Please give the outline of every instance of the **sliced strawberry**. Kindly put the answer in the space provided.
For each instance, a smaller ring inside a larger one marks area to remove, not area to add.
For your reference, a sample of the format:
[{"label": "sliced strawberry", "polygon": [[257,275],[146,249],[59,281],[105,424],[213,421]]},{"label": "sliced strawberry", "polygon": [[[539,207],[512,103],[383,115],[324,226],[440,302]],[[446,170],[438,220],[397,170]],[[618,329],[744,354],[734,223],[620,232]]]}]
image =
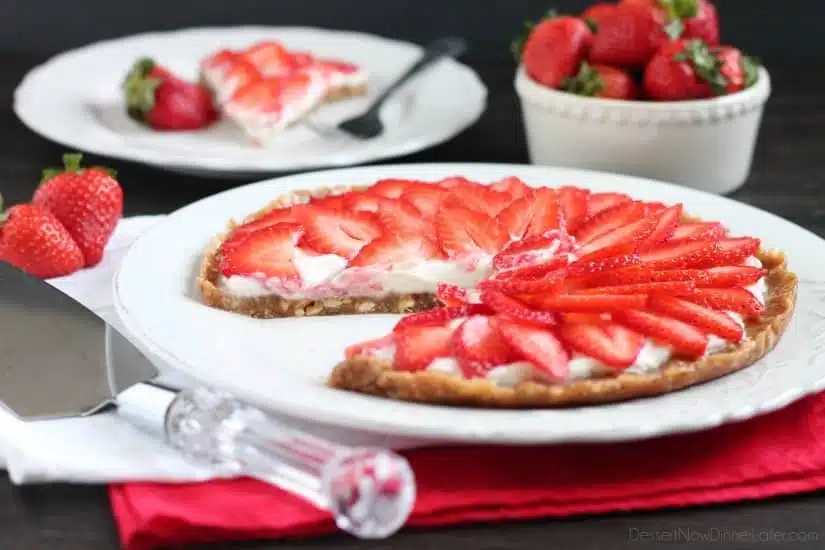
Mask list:
[{"label": "sliced strawberry", "polygon": [[441,282],[437,284],[436,297],[446,306],[460,306],[468,303],[469,295],[467,289],[451,284]]},{"label": "sliced strawberry", "polygon": [[610,317],[609,314],[593,313],[569,312],[564,312],[560,313],[557,313],[563,323],[573,323],[596,324],[608,322]]},{"label": "sliced strawberry", "polygon": [[501,250],[508,239],[507,234],[496,219],[470,209],[458,207],[446,208],[446,203],[439,211],[434,220],[438,242],[445,254],[450,258],[458,258],[471,254],[482,252],[488,254],[494,254]]},{"label": "sliced strawberry", "polygon": [[589,274],[598,273],[640,265],[642,261],[639,255],[632,254],[622,256],[618,256],[610,257],[598,260],[588,260],[584,258],[578,260],[569,265],[567,269],[568,276],[572,277]]},{"label": "sliced strawberry", "polygon": [[647,302],[647,296],[643,294],[596,294],[570,293],[568,294],[544,295],[537,295],[521,296],[522,301],[532,306],[547,310],[563,312],[589,312],[602,313],[643,308]]},{"label": "sliced strawberry", "polygon": [[664,296],[652,296],[647,307],[653,311],[684,322],[731,342],[738,342],[742,339],[744,332],[743,328],[724,312],[717,311],[689,301],[684,299]]},{"label": "sliced strawberry", "polygon": [[532,219],[524,235],[525,238],[541,235],[550,230],[559,230],[564,229],[564,221],[563,214],[560,207],[557,194],[554,189],[546,188],[540,188],[535,191],[533,196],[534,206]]},{"label": "sliced strawberry", "polygon": [[522,239],[541,235],[549,230],[561,229],[563,220],[555,191],[547,188],[536,189],[532,196],[523,197],[514,201],[501,212],[498,217],[512,239]]},{"label": "sliced strawberry", "polygon": [[634,244],[634,249],[638,243],[640,243],[650,236],[656,228],[659,222],[658,215],[654,214],[619,226],[591,240],[582,246],[579,252],[582,254],[588,254],[601,249],[612,247],[628,243]]},{"label": "sliced strawberry", "polygon": [[765,275],[766,270],[762,268],[738,265],[736,266],[727,266],[715,267],[704,270],[695,270],[705,275],[697,280],[697,286],[720,287],[747,286],[754,284]]},{"label": "sliced strawberry", "polygon": [[413,182],[412,180],[398,179],[383,179],[378,181],[367,189],[367,193],[378,196],[394,199],[400,198],[408,186]]},{"label": "sliced strawberry", "polygon": [[282,223],[250,233],[238,241],[231,247],[222,249],[220,264],[220,271],[225,276],[262,274],[267,277],[276,277],[283,280],[301,280],[293,259],[296,240],[301,232],[301,227],[297,224],[286,224]]},{"label": "sliced strawberry", "polygon": [[[656,212],[657,222],[655,227],[652,232],[641,241],[638,246],[638,250],[646,250],[667,241],[672,235],[679,224],[684,209],[680,203],[672,206],[664,208]],[[645,205],[650,213],[650,202]]]},{"label": "sliced strawberry", "polygon": [[631,255],[636,250],[636,243],[629,242],[605,247],[580,256],[577,261],[581,263],[587,263],[614,257]]},{"label": "sliced strawberry", "polygon": [[658,282],[681,281],[691,281],[698,287],[715,287],[720,288],[752,285],[765,275],[765,269],[748,266],[723,266],[706,269],[687,269],[657,270],[637,269],[617,270],[583,277],[581,283],[587,286],[612,286]]},{"label": "sliced strawberry", "polygon": [[719,266],[740,265],[747,258],[754,255],[760,247],[760,240],[755,238],[747,237],[741,238],[725,238],[717,241],[718,250],[703,261],[698,263],[695,267],[710,267]]},{"label": "sliced strawberry", "polygon": [[492,318],[484,315],[476,315],[467,319],[455,332],[452,339],[453,351],[458,360],[460,368],[467,378],[482,377],[493,367],[509,363],[517,359],[516,354],[503,337],[498,328],[498,323],[492,322]]},{"label": "sliced strawberry", "polygon": [[510,242],[494,257],[493,266],[496,270],[508,269],[545,262],[554,255],[562,255],[566,264],[566,253],[572,249],[572,243],[567,235],[557,230],[551,230],[542,234],[519,241]]},{"label": "sliced strawberry", "polygon": [[571,348],[580,353],[598,360],[606,365],[618,368],[627,368],[634,363],[645,342],[645,337],[618,324],[607,322],[600,322],[596,324],[575,323],[562,325],[558,330],[558,336]]},{"label": "sliced strawberry", "polygon": [[758,318],[765,313],[765,308],[751,293],[744,289],[740,288],[727,288],[723,289],[711,288],[700,288],[693,293],[684,297],[687,300],[716,310],[725,311],[731,311],[742,315],[747,318],[754,319]]},{"label": "sliced strawberry", "polygon": [[496,216],[514,200],[508,193],[495,191],[488,187],[479,185],[475,187],[459,187],[451,190],[445,201],[450,201],[451,205],[459,206],[477,211],[490,216]]},{"label": "sliced strawberry", "polygon": [[532,197],[523,197],[514,201],[499,214],[498,218],[510,237],[514,239],[522,239],[529,226],[533,216],[534,205]]},{"label": "sliced strawberry", "polygon": [[689,241],[685,242],[669,242],[653,247],[646,251],[640,253],[641,262],[647,269],[654,270],[695,267],[714,255],[720,249],[715,241]]},{"label": "sliced strawberry", "polygon": [[603,210],[591,217],[580,226],[574,235],[579,243],[587,243],[600,236],[613,230],[643,218],[645,214],[645,210],[644,203],[632,201],[628,202],[623,202],[613,207]]},{"label": "sliced strawberry", "polygon": [[433,259],[440,256],[440,250],[436,243],[425,237],[417,235],[384,234],[365,245],[351,261],[349,265],[355,267],[382,264],[393,264],[404,261]]},{"label": "sliced strawberry", "polygon": [[533,189],[528,186],[519,178],[511,176],[503,179],[490,185],[490,189],[494,191],[506,193],[514,200],[527,196],[532,195]]},{"label": "sliced strawberry", "polygon": [[405,199],[390,199],[382,198],[379,203],[377,214],[379,220],[386,233],[390,233],[408,235],[423,235],[431,238],[435,238],[435,233],[431,221],[427,220],[417,208]]},{"label": "sliced strawberry", "polygon": [[666,294],[682,296],[692,293],[696,290],[696,284],[692,281],[669,281],[667,282],[650,282],[631,284],[590,288],[585,289],[578,291],[582,294]]},{"label": "sliced strawberry", "polygon": [[432,184],[420,183],[416,183],[408,186],[403,193],[402,197],[416,208],[424,217],[431,218],[436,214],[441,204],[450,192],[443,188]]},{"label": "sliced strawberry", "polygon": [[[504,269],[495,274],[497,279],[535,279],[542,277],[568,265],[567,256],[557,256],[538,263],[531,264],[526,262],[521,265],[517,265],[511,268]],[[525,254],[515,255],[516,258],[526,256],[530,253],[523,253]]]},{"label": "sliced strawberry", "polygon": [[382,229],[375,216],[366,212],[338,211],[316,206],[310,206],[297,212],[297,216],[304,227],[305,231],[300,243],[301,246],[322,254],[335,254],[349,259],[355,257],[363,246],[381,235]]},{"label": "sliced strawberry", "polygon": [[616,206],[622,203],[631,202],[631,197],[621,193],[605,192],[607,193],[592,193],[588,196],[587,207],[587,213],[586,218],[588,219],[603,211]]},{"label": "sliced strawberry", "polygon": [[581,277],[575,282],[590,287],[598,286],[603,287],[677,281],[691,281],[698,285],[709,277],[706,270],[687,269],[661,270],[636,269],[630,268],[589,275]]},{"label": "sliced strawberry", "polygon": [[668,208],[666,205],[660,202],[655,202],[649,201],[645,203],[646,212],[648,215],[658,213]]},{"label": "sliced strawberry", "polygon": [[437,185],[443,188],[448,189],[453,189],[461,187],[476,187],[482,185],[466,178],[461,176],[454,176],[445,178],[435,183]]},{"label": "sliced strawberry", "polygon": [[568,281],[578,282],[579,276],[591,274],[638,265],[639,261],[638,256],[631,255],[586,262],[577,261],[565,267],[552,269],[547,271],[537,268],[542,274],[540,279],[529,278],[529,271],[525,273],[528,277],[514,277],[502,276],[505,272],[498,273],[495,278],[485,280],[478,284],[479,288],[491,288],[500,290],[509,294],[536,294],[560,291],[568,286]]},{"label": "sliced strawberry", "polygon": [[542,277],[538,279],[506,278],[491,278],[480,282],[477,287],[480,290],[489,289],[498,290],[510,295],[523,294],[540,294],[558,291],[562,284],[566,273],[564,269],[560,269],[546,274]]},{"label": "sliced strawberry", "polygon": [[502,336],[511,349],[515,350],[517,354],[528,361],[540,370],[553,381],[561,382],[570,379],[569,360],[569,354],[553,332],[549,329],[514,321],[497,318],[496,323]]},{"label": "sliced strawberry", "polygon": [[565,221],[567,232],[574,233],[587,217],[588,197],[590,194],[589,190],[570,186],[563,186],[558,191],[558,199]]},{"label": "sliced strawberry", "polygon": [[444,325],[421,325],[407,327],[402,330],[395,331],[394,339],[396,344],[396,349],[394,359],[394,368],[399,371],[414,372],[425,370],[434,359],[451,356],[451,343],[454,331],[451,327]]},{"label": "sliced strawberry", "polygon": [[564,230],[552,229],[539,234],[508,243],[502,250],[502,254],[516,253],[520,252],[542,250],[549,250],[554,253],[568,252],[572,251],[574,244],[571,238]]},{"label": "sliced strawberry", "polygon": [[411,326],[426,325],[442,325],[452,320],[484,312],[489,312],[489,308],[480,304],[466,304],[458,306],[438,308],[419,312],[408,315],[399,321],[392,330],[397,331]]},{"label": "sliced strawberry", "polygon": [[481,301],[496,313],[503,316],[538,325],[549,326],[555,325],[559,322],[557,316],[553,313],[548,311],[534,310],[515,299],[508,296],[496,290],[486,289],[481,292]]},{"label": "sliced strawberry", "polygon": [[349,359],[356,356],[374,356],[379,355],[395,345],[394,334],[393,332],[382,337],[375,339],[351,345],[345,348],[345,357]]},{"label": "sliced strawberry", "polygon": [[311,205],[318,206],[334,210],[341,210],[346,208],[346,198],[350,195],[349,193],[342,195],[330,195],[322,197],[313,198],[310,202]]},{"label": "sliced strawberry", "polygon": [[722,238],[726,235],[726,230],[722,224],[717,222],[698,222],[694,223],[682,223],[676,227],[670,237],[670,241],[695,240],[705,240]]},{"label": "sliced strawberry", "polygon": [[644,311],[627,310],[613,313],[612,316],[615,321],[631,329],[662,343],[666,343],[672,347],[675,354],[689,358],[697,358],[703,355],[707,347],[708,339],[704,333],[690,325],[678,320]]},{"label": "sliced strawberry", "polygon": [[378,211],[382,202],[389,200],[377,195],[361,192],[354,192],[348,194],[343,197],[343,204],[345,209],[356,211],[370,212],[374,213]]},{"label": "sliced strawberry", "polygon": [[259,230],[282,223],[296,223],[296,218],[292,208],[280,208],[272,211],[258,218],[235,228],[231,234],[232,239],[239,238]]}]

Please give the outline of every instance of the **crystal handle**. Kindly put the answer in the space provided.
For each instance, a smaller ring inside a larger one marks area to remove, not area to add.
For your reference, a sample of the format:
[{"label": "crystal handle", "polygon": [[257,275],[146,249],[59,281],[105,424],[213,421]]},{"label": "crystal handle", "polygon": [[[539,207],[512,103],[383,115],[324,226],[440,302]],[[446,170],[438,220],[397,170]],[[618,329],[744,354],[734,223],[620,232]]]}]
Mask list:
[{"label": "crystal handle", "polygon": [[339,528],[361,538],[385,538],[401,528],[410,514],[415,498],[415,479],[408,462],[402,457],[387,449],[345,447],[310,435],[290,427],[277,419],[226,394],[205,388],[182,391],[172,398],[166,411],[164,429],[167,440],[189,458],[208,463],[224,472],[254,477],[270,483],[299,496],[332,513]]}]

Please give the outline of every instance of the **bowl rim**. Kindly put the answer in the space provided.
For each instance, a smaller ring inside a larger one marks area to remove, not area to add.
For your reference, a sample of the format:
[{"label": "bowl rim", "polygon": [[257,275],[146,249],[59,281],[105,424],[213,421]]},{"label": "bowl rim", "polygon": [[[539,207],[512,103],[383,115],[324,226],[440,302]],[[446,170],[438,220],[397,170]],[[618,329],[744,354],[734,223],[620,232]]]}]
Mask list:
[{"label": "bowl rim", "polygon": [[771,81],[769,71],[764,67],[760,67],[756,83],[750,88],[731,94],[707,99],[676,101],[659,101],[623,100],[582,96],[550,88],[538,83],[528,76],[523,65],[519,63],[514,83],[515,88],[520,98],[535,103],[570,103],[585,106],[608,108],[618,108],[630,110],[650,112],[664,112],[689,109],[696,110],[717,109],[722,107],[753,103],[765,103],[771,94]]}]

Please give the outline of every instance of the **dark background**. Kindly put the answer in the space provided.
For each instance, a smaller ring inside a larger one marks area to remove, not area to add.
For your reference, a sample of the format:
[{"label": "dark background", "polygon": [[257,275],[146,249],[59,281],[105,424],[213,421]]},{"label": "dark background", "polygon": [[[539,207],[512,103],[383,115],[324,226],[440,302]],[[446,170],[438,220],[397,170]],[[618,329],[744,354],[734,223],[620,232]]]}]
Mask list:
[{"label": "dark background", "polygon": [[[359,30],[421,42],[444,34],[461,34],[470,39],[473,47],[467,60],[505,58],[509,41],[525,19],[538,16],[551,7],[561,11],[579,11],[590,2],[583,0],[217,0],[0,0],[0,50],[52,53],[102,39],[116,37],[144,31],[173,29],[188,26],[254,24],[269,25],[307,25]],[[820,0],[716,0],[723,22],[723,40],[740,46],[752,55],[762,58],[767,65],[825,61],[825,42],[822,35],[825,4]]]},{"label": "dark background", "polygon": [[[581,0],[267,0],[0,0],[0,186],[8,203],[29,200],[42,167],[56,164],[64,149],[24,129],[11,110],[12,92],[26,71],[55,53],[92,42],[139,32],[205,25],[308,25],[365,31],[421,43],[441,35],[461,34],[470,40],[472,48],[463,59],[477,70],[490,89],[488,110],[477,124],[445,145],[398,160],[405,162],[478,161],[497,162],[527,162],[521,121],[512,87],[513,69],[507,46],[525,18],[536,17],[552,6],[563,11],[578,11],[588,2]],[[825,126],[825,4],[822,0],[716,0],[722,17],[723,39],[762,59],[772,72],[774,90],[763,123],[751,179],[733,197],[781,216],[825,236],[825,206],[822,189],[825,173],[823,130]],[[720,530],[772,529],[820,532],[819,541],[792,547],[821,550],[825,495],[819,493],[742,504],[631,514],[405,532],[389,540],[368,544],[341,537],[317,539],[307,542],[279,542],[258,546],[216,545],[210,550],[227,550],[231,548],[302,550],[331,548],[364,549],[542,550],[554,548],[652,550],[672,545],[628,542],[628,528]],[[100,550],[119,547],[104,487],[54,486],[16,488],[0,478],[0,550],[55,548],[63,550]],[[119,170],[127,199],[127,215],[170,212],[236,181],[210,181],[129,163],[93,158]],[[719,542],[683,545],[691,550],[719,550],[726,546]],[[773,550],[791,546],[768,543],[758,547]]]}]

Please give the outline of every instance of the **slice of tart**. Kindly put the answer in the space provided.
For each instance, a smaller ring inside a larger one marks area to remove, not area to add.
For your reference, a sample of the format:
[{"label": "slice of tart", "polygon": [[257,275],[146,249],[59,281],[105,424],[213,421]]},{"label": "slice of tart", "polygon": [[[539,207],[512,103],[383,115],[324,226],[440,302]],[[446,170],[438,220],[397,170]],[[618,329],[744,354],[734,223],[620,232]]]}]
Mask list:
[{"label": "slice of tart", "polygon": [[[761,250],[758,238],[730,236],[723,224],[686,218],[680,205],[669,206],[591,194],[581,217],[574,217],[565,238],[554,232],[511,242],[493,258],[491,275],[470,290],[445,283],[436,290],[441,307],[404,317],[389,335],[350,346],[328,381],[332,387],[402,400],[440,404],[519,408],[554,407],[610,402],[662,394],[719,377],[755,363],[777,345],[794,311],[797,277],[787,270],[782,253]],[[598,203],[605,200],[613,205],[604,208]]]},{"label": "slice of tart", "polygon": [[237,123],[255,143],[264,144],[273,136],[307,116],[324,103],[366,94],[369,77],[365,71],[352,63],[336,60],[318,59],[308,52],[290,51],[282,44],[274,41],[263,41],[239,51],[223,49],[208,56],[200,63],[201,80],[212,90],[217,104],[227,117]]}]

